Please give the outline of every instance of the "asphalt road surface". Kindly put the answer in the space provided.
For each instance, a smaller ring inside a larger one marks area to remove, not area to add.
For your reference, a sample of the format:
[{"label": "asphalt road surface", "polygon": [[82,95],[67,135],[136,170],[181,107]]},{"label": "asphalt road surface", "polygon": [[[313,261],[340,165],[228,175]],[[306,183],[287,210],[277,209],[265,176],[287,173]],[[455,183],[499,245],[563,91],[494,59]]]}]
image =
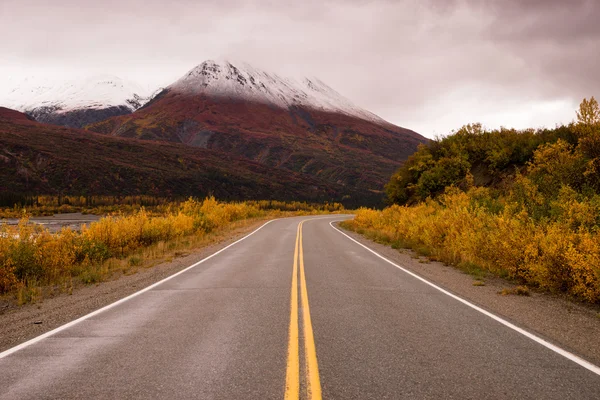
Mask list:
[{"label": "asphalt road surface", "polygon": [[192,399],[413,399],[600,399],[600,369],[582,360],[398,268],[357,243],[329,224],[342,216],[283,218],[270,222],[247,237],[161,283],[20,346],[0,354],[0,399]]}]

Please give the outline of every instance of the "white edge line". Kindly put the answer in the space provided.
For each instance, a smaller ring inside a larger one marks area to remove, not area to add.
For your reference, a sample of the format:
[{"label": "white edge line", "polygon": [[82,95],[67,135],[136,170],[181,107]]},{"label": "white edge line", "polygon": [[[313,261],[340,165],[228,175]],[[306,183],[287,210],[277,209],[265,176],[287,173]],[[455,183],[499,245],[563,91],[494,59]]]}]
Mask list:
[{"label": "white edge line", "polygon": [[279,219],[273,219],[268,221],[252,232],[212,254],[186,268],[128,296],[65,324],[43,334],[2,352],[0,354],[0,359],[8,356],[18,351],[34,344],[46,338],[71,327],[83,321],[119,305],[152,289],[201,264],[251,236],[270,223]]},{"label": "white edge line", "polygon": [[597,375],[600,375],[600,367],[597,366],[553,344],[533,334],[482,308],[458,296],[453,294],[431,282],[395,263],[366,246],[340,230],[333,225],[334,222],[338,222],[343,220],[329,222],[331,227],[352,241],[361,246],[381,259],[428,285],[456,300],[485,315],[547,348],[587,369]]}]

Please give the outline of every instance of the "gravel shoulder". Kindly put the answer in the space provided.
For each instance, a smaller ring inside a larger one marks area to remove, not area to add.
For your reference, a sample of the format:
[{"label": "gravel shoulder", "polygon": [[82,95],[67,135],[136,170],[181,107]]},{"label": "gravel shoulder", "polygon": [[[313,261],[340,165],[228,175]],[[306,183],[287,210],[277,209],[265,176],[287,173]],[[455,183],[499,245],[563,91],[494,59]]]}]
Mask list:
[{"label": "gravel shoulder", "polygon": [[517,285],[496,276],[485,276],[485,286],[474,286],[474,277],[456,268],[426,259],[407,249],[398,250],[372,241],[357,233],[338,227],[348,235],[401,266],[461,297],[563,348],[599,366],[600,363],[600,307],[582,304],[554,295],[530,291],[530,296],[506,295],[498,294],[504,289],[512,289]]},{"label": "gravel shoulder", "polygon": [[245,226],[236,229],[216,238],[216,242],[205,247],[192,251],[187,255],[174,259],[170,262],[161,263],[149,268],[141,268],[133,275],[122,275],[117,279],[100,283],[95,285],[83,286],[74,290],[72,294],[61,294],[54,297],[45,299],[35,304],[27,304],[16,308],[0,310],[0,351],[6,350],[114,302],[165,278],[195,263],[234,242],[262,225],[266,221],[262,220],[252,222]]}]

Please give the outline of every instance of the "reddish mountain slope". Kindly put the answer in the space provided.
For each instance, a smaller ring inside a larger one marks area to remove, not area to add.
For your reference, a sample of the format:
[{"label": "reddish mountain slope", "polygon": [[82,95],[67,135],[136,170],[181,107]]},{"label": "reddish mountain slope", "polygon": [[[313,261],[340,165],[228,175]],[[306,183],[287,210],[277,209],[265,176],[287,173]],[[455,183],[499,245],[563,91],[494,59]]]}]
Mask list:
[{"label": "reddish mountain slope", "polygon": [[355,106],[318,80],[293,81],[243,65],[209,61],[198,66],[162,92],[149,103],[132,114],[111,119],[89,126],[90,130],[108,135],[182,143],[192,146],[216,150],[258,162],[267,166],[304,173],[331,183],[338,183],[364,191],[381,191],[391,175],[401,164],[426,139],[412,131],[389,124],[378,117]]},{"label": "reddish mountain slope", "polygon": [[38,123],[31,120],[27,115],[0,107],[0,194],[104,194],[109,195],[152,194],[163,197],[170,196],[204,196],[212,194],[222,199],[294,199],[314,201],[353,200],[370,200],[357,191],[338,185],[330,185],[306,175],[273,168],[213,150],[199,149],[179,144],[161,143],[112,137],[79,130]]},{"label": "reddish mountain slope", "polygon": [[26,123],[27,121],[32,122],[36,122],[33,118],[25,114],[18,111],[2,107],[0,107],[0,120],[5,121],[11,121],[15,122]]}]

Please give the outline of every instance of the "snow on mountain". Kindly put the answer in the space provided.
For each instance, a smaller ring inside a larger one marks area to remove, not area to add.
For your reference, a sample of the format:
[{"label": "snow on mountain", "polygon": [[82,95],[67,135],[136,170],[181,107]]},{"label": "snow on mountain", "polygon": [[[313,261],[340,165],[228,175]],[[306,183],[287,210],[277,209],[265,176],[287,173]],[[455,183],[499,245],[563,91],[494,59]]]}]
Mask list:
[{"label": "snow on mountain", "polygon": [[149,100],[149,91],[134,83],[125,81],[115,76],[103,75],[80,80],[74,80],[66,82],[49,82],[34,78],[28,78],[18,83],[4,95],[0,99],[0,105],[25,112],[29,112],[39,108],[47,108],[59,113],[64,113],[77,110],[94,109],[101,109],[124,106],[132,112]]},{"label": "snow on mountain", "polygon": [[[355,105],[317,78],[304,78],[298,79],[281,77],[277,74],[264,71],[243,62],[217,61],[208,60],[197,66],[176,82],[166,88],[171,91],[195,95],[202,94],[215,97],[224,97],[266,104],[281,108],[288,109],[296,106],[343,114],[383,125],[388,123],[377,116]],[[8,82],[11,87],[6,94],[0,93],[0,105],[32,115],[37,121],[78,128],[115,116],[128,114],[140,108],[162,90],[154,91],[112,75],[102,75],[84,79],[76,79],[66,82],[43,80],[34,77],[18,82]]]},{"label": "snow on mountain", "polygon": [[208,60],[192,69],[183,77],[171,85],[166,89],[186,94],[203,94],[216,97],[225,97],[267,104],[283,108],[301,106],[324,111],[341,113],[374,122],[378,124],[388,123],[378,116],[356,106],[333,89],[315,77],[298,79],[281,77],[276,74],[263,71],[243,62],[218,61]]}]

